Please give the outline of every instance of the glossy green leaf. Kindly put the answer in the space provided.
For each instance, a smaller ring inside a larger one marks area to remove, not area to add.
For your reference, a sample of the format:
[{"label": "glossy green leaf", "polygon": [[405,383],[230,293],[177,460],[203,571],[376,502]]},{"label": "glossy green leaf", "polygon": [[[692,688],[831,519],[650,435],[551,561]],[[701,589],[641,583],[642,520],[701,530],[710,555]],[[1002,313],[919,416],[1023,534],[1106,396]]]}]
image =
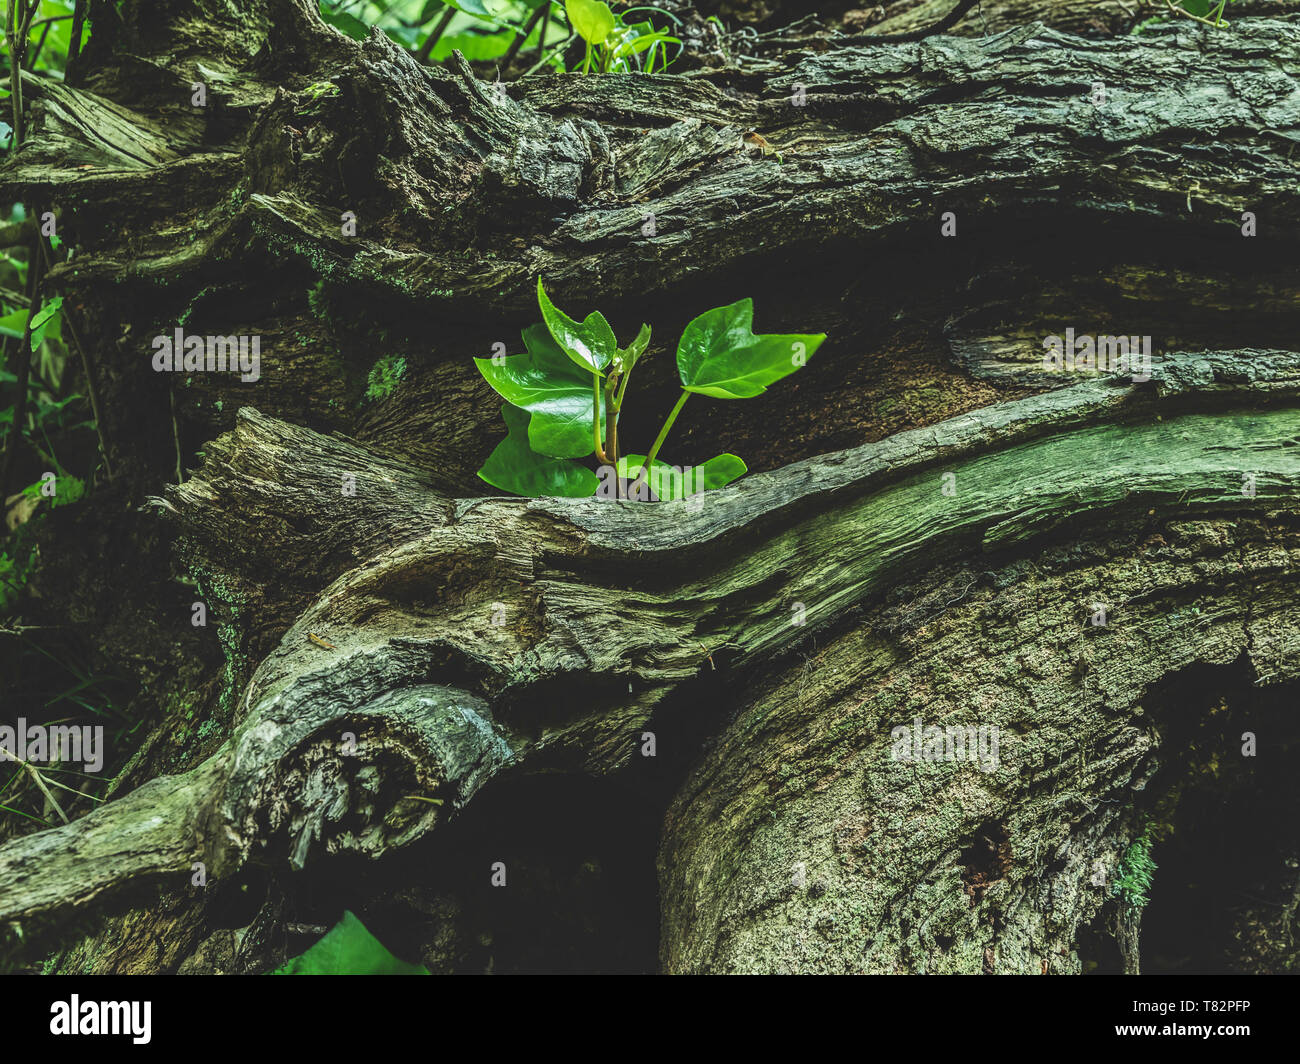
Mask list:
[{"label": "glossy green leaf", "polygon": [[[693,468],[675,468],[656,458],[651,467],[648,479],[651,491],[661,502],[685,498],[692,494],[723,487],[746,473],[748,468],[740,458],[725,452]],[[645,456],[634,454],[620,457],[617,466],[619,477],[632,480],[639,476],[645,462]]]},{"label": "glossy green leaf", "polygon": [[270,973],[276,975],[429,975],[425,967],[405,962],[396,957],[368,931],[359,919],[349,911],[345,911],[340,922],[308,950]]},{"label": "glossy green leaf", "polygon": [[[522,332],[527,353],[506,357],[498,362],[490,358],[475,358],[476,366],[493,389],[511,404],[532,414],[528,429],[528,440],[532,450],[540,454],[560,458],[582,458],[594,452],[592,421],[594,401],[591,373],[578,367],[556,343],[544,325],[538,323]],[[605,418],[602,404],[601,433],[603,439]]]},{"label": "glossy green leaf", "polygon": [[753,303],[747,298],[727,306],[713,309],[692,320],[686,327],[679,342],[677,354],[679,373],[685,390],[719,398],[749,398],[762,394],[767,386],[796,371],[816,350],[825,338],[824,334],[773,334],[755,335],[752,330]]},{"label": "glossy green leaf", "polygon": [[529,447],[527,428],[530,414],[506,403],[501,409],[509,434],[494,450],[478,473],[479,478],[502,490],[527,497],[582,497],[594,495],[599,481],[592,471],[572,461],[538,454]]},{"label": "glossy green leaf", "polygon": [[617,353],[622,373],[628,373],[647,349],[651,336],[651,327],[647,324],[643,324],[638,334],[628,346]]},{"label": "glossy green leaf", "polygon": [[617,342],[612,329],[602,314],[593,311],[580,323],[569,317],[552,304],[539,277],[538,282],[538,299],[544,321],[554,340],[577,365],[600,376],[617,351]]},{"label": "glossy green leaf", "polygon": [[565,0],[565,8],[569,23],[576,33],[585,41],[593,45],[602,44],[615,28],[615,18],[609,6],[599,0]]}]

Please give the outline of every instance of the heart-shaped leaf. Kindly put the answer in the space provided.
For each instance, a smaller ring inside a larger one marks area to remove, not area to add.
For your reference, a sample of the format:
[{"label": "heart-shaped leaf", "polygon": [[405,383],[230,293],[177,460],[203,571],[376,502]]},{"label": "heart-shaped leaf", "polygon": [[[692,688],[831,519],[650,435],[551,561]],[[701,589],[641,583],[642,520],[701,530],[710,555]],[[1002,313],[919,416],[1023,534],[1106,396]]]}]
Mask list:
[{"label": "heart-shaped leaf", "polygon": [[710,310],[688,323],[679,342],[677,356],[680,377],[686,391],[727,399],[749,398],[762,394],[767,386],[799,369],[825,340],[825,334],[773,334],[755,335],[752,330],[753,304],[747,297],[731,305]]},{"label": "heart-shaped leaf", "polygon": [[502,412],[509,434],[495,449],[478,472],[480,478],[501,490],[529,497],[577,497],[594,496],[599,480],[592,471],[574,462],[538,454],[528,444],[528,423],[530,415],[523,410],[504,403]]},{"label": "heart-shaped leaf", "polygon": [[[726,453],[710,459],[695,467],[673,467],[657,459],[652,463],[648,477],[650,489],[660,501],[682,499],[702,491],[719,489],[748,472],[745,463],[737,456]],[[645,462],[645,455],[627,455],[620,458],[617,465],[619,478],[635,480],[640,474]]]},{"label": "heart-shaped leaf", "polygon": [[429,975],[427,968],[400,960],[370,933],[358,918],[349,911],[345,911],[339,923],[314,945],[302,954],[269,973],[275,975]]},{"label": "heart-shaped leaf", "polygon": [[593,45],[601,45],[615,28],[615,19],[609,6],[600,0],[565,0],[565,10],[570,24],[576,33],[585,41]]},{"label": "heart-shaped leaf", "polygon": [[[581,458],[594,452],[592,421],[594,401],[591,374],[575,365],[556,343],[544,325],[536,324],[523,331],[526,353],[496,361],[490,358],[475,358],[476,365],[491,387],[511,404],[532,414],[527,430],[530,448],[540,454],[561,458]],[[602,406],[600,432],[604,436],[604,411]]]},{"label": "heart-shaped leaf", "polygon": [[545,324],[558,345],[578,366],[599,376],[612,359],[617,350],[616,338],[607,320],[598,312],[592,312],[581,324],[570,318],[552,304],[538,278],[538,300]]}]

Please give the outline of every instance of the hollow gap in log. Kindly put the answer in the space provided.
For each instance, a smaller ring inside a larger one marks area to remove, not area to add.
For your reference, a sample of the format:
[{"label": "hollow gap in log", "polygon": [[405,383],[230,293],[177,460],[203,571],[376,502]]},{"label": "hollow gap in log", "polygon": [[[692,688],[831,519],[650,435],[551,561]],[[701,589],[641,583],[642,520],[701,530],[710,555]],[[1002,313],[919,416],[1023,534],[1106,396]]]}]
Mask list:
[{"label": "hollow gap in log", "polygon": [[[1300,890],[1300,827],[1294,819],[1294,758],[1300,750],[1300,722],[1294,714],[1300,683],[1258,688],[1249,663],[1242,659],[1228,666],[1194,665],[1167,678],[1144,703],[1161,734],[1162,766],[1146,789],[1151,798],[1138,805],[1138,820],[1152,825],[1154,871],[1149,904],[1141,911],[1140,940],[1141,974],[1276,973],[1297,971],[1300,951],[1296,938]],[[1114,905],[1110,905],[1078,944],[1084,972],[1113,973],[1121,970],[1119,952],[1101,925],[1112,926]],[[1255,735],[1256,756],[1243,756],[1244,733]]]},{"label": "hollow gap in log", "polygon": [[[654,860],[658,838],[658,805],[637,791],[618,783],[572,775],[499,781],[475,797],[471,806],[427,841],[378,863],[346,859],[289,879],[289,919],[303,924],[328,926],[349,908],[395,953],[438,972],[523,973],[552,972],[644,973],[656,971],[659,918]],[[505,886],[491,885],[495,862],[505,864]]]}]

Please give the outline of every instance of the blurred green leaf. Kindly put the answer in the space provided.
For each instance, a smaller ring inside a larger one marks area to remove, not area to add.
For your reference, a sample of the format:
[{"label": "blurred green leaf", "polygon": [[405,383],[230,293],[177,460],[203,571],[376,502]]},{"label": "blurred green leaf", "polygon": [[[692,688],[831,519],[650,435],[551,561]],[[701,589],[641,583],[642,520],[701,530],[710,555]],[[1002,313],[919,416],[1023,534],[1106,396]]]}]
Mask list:
[{"label": "blurred green leaf", "polygon": [[598,0],[565,0],[565,10],[570,24],[576,33],[585,41],[592,45],[603,44],[615,27],[615,19],[608,5]]},{"label": "blurred green leaf", "polygon": [[405,962],[396,957],[368,931],[359,919],[349,911],[345,911],[340,922],[319,941],[305,952],[268,974],[279,975],[429,975],[425,967]]},{"label": "blurred green leaf", "polygon": [[355,40],[365,40],[369,35],[369,27],[359,19],[347,12],[335,12],[324,0],[320,0],[319,9],[322,20],[336,29]]}]

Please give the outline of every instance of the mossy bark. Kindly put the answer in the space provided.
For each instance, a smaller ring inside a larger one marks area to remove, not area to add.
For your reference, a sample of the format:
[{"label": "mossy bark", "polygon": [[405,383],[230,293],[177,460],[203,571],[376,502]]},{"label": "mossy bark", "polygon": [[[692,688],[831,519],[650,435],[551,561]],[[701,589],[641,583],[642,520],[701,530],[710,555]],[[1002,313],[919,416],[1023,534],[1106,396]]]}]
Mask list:
[{"label": "mossy bark", "polygon": [[[42,588],[49,619],[97,630],[104,655],[140,676],[152,730],[102,811],[0,847],[0,914],[28,952],[86,933],[57,963],[65,970],[259,970],[284,954],[280,925],[300,919],[282,881],[347,858],[385,866],[524,778],[563,774],[630,781],[660,801],[661,965],[667,971],[1076,971],[1078,937],[1108,905],[1107,880],[1162,747],[1142,708],[1153,685],[1198,663],[1247,662],[1262,686],[1293,681],[1297,370],[1293,348],[1300,198],[1290,153],[1300,133],[1300,32],[1292,19],[1243,18],[1230,33],[1176,23],[1143,37],[1074,35],[1123,28],[1110,4],[1085,28],[1074,4],[986,4],[994,29],[896,46],[776,35],[677,77],[535,77],[494,89],[462,61],[427,70],[381,35],[353,43],[323,26],[306,0],[171,3],[94,5],[95,35],[66,86],[32,79],[31,138],[0,173],[0,196],[50,200],[77,255],[51,275],[92,348],[116,479],[51,523]],[[469,360],[531,323],[537,275],[567,309],[603,309],[628,338],[643,319],[656,328],[624,438],[650,438],[676,387],[670,340],[700,310],[753,295],[763,329],[830,332],[814,363],[763,398],[684,413],[674,461],[738,452],[757,475],[692,507],[485,499],[474,472],[500,436],[496,404]],[[1068,325],[1154,337],[1159,363],[1153,384],[1063,383],[1041,372],[1041,339]],[[919,715],[927,723],[978,720],[1004,728],[1006,767],[991,773],[891,761],[888,733]],[[149,341],[174,329],[262,337],[262,379],[154,374]],[[400,354],[409,370],[388,397],[362,400],[374,361]],[[674,748],[662,779],[636,783],[644,731]],[[471,952],[451,929],[423,959],[452,968]],[[187,624],[196,592],[220,620],[209,634]],[[423,900],[455,929],[456,903]],[[773,143],[781,159],[749,148],[751,130]],[[1243,211],[1259,215],[1259,236],[1241,237]],[[349,732],[367,756],[342,755]],[[191,886],[196,861],[213,887]]]}]

